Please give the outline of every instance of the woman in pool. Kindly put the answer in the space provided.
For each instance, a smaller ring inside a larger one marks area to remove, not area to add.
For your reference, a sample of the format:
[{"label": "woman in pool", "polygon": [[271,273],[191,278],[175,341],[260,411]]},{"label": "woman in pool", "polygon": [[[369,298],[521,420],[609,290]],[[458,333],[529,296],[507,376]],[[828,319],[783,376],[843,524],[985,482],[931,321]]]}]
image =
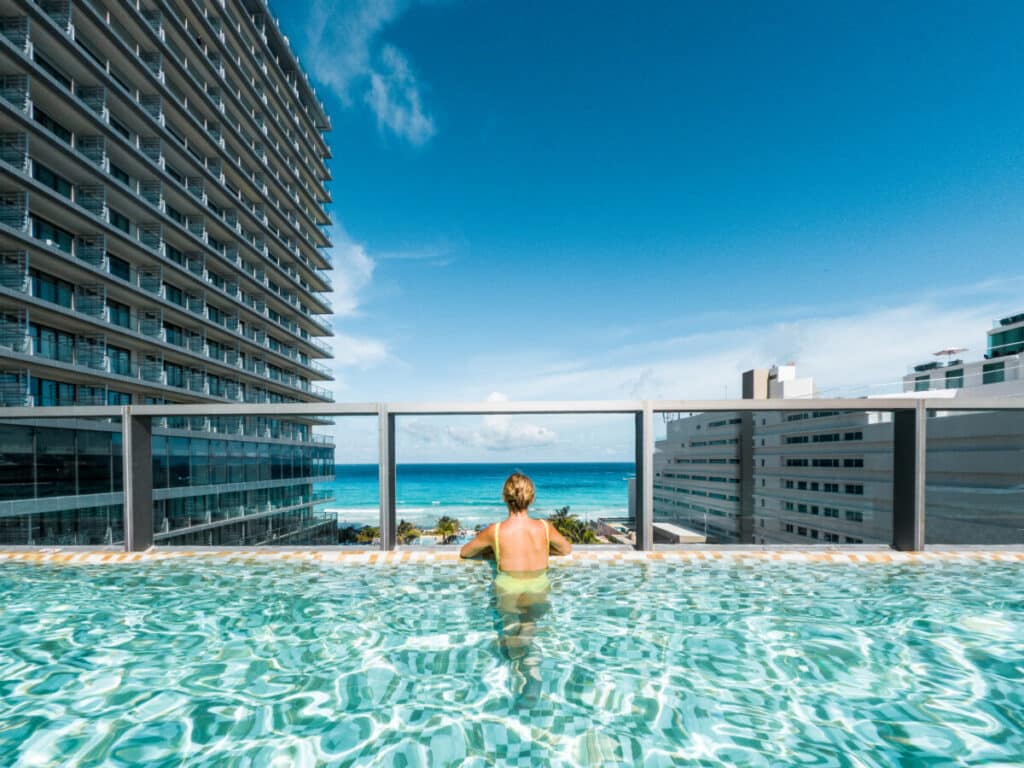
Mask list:
[{"label": "woman in pool", "polygon": [[[550,608],[547,598],[550,587],[546,573],[549,553],[568,556],[572,544],[547,521],[528,517],[528,509],[535,496],[534,484],[526,475],[517,472],[509,476],[503,487],[503,497],[508,509],[508,518],[487,527],[461,549],[460,557],[471,558],[492,549],[498,572],[494,584],[499,623],[500,645],[511,661],[522,660],[531,666],[524,657],[529,652],[536,621]],[[527,676],[527,682],[539,681],[534,674]]]},{"label": "woman in pool", "polygon": [[498,572],[495,585],[499,592],[522,594],[546,592],[548,588],[546,572],[549,554],[569,555],[572,544],[547,521],[528,517],[528,509],[535,497],[535,486],[526,475],[516,472],[509,476],[504,485],[502,495],[508,509],[508,518],[487,527],[461,548],[460,557],[471,558],[489,549],[493,550]]}]

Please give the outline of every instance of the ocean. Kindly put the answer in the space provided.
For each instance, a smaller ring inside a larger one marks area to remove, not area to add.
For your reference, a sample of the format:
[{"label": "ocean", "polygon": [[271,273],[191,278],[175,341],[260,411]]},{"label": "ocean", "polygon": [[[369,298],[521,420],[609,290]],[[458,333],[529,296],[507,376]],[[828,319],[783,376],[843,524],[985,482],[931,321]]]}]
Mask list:
[{"label": "ocean", "polygon": [[[432,527],[441,515],[457,518],[464,530],[503,519],[507,513],[501,497],[502,485],[509,474],[517,470],[526,473],[535,483],[537,494],[531,514],[545,517],[566,504],[583,520],[592,520],[598,517],[624,517],[628,511],[628,479],[634,475],[634,463],[554,463],[512,464],[500,463],[398,464],[396,484],[397,517],[423,527]],[[325,511],[336,515],[340,525],[378,525],[378,481],[377,464],[364,465],[337,465],[334,483],[317,484],[316,491],[332,491],[335,498],[321,506]]]}]

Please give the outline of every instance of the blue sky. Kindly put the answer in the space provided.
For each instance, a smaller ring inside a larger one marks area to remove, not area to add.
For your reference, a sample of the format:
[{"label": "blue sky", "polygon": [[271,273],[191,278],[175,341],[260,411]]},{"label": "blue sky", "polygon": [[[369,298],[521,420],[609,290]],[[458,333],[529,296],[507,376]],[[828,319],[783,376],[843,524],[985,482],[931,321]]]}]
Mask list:
[{"label": "blue sky", "polygon": [[[1024,111],[1019,96],[1024,66],[1019,40],[1024,4],[929,3],[867,6],[862,3],[609,3],[370,0],[270,3],[332,116],[332,183],[337,295],[335,389],[339,400],[482,400],[495,393],[514,399],[737,396],[741,370],[792,360],[825,391],[881,388],[941,347],[966,346],[978,358],[993,318],[1023,310]],[[409,459],[626,458],[631,450],[619,427],[525,420],[450,427],[422,421],[402,432]]]}]

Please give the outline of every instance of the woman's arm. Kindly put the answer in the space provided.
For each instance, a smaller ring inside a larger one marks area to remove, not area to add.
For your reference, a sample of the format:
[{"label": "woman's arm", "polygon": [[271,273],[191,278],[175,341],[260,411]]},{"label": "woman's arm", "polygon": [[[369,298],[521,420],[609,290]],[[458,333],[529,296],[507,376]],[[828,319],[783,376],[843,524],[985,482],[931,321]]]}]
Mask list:
[{"label": "woman's arm", "polygon": [[494,525],[492,524],[476,535],[474,539],[467,543],[460,549],[460,558],[472,558],[493,547],[493,543]]},{"label": "woman's arm", "polygon": [[552,554],[564,556],[571,553],[572,545],[548,520],[544,522],[548,526],[549,534],[550,550]]}]

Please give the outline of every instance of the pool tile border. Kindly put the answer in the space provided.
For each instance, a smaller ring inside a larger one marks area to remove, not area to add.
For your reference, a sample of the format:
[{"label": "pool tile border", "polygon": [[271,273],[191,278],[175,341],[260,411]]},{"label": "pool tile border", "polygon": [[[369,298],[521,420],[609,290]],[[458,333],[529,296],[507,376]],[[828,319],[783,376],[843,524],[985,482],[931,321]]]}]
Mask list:
[{"label": "pool tile border", "polygon": [[[373,550],[342,551],[338,550],[292,550],[275,548],[239,550],[154,550],[138,553],[49,549],[21,551],[0,549],[0,562],[15,562],[99,565],[152,562],[181,559],[205,558],[238,561],[300,561],[357,565],[426,564],[462,562],[455,551],[406,551],[384,552]],[[553,558],[551,565],[557,567],[578,563],[587,564],[627,563],[649,561],[710,562],[757,561],[848,564],[853,563],[878,564],[971,562],[984,561],[1024,563],[1024,551],[974,550],[909,552],[889,550],[826,551],[788,550],[726,550],[722,551],[692,550],[643,552],[627,551],[580,551],[564,558]]]}]

